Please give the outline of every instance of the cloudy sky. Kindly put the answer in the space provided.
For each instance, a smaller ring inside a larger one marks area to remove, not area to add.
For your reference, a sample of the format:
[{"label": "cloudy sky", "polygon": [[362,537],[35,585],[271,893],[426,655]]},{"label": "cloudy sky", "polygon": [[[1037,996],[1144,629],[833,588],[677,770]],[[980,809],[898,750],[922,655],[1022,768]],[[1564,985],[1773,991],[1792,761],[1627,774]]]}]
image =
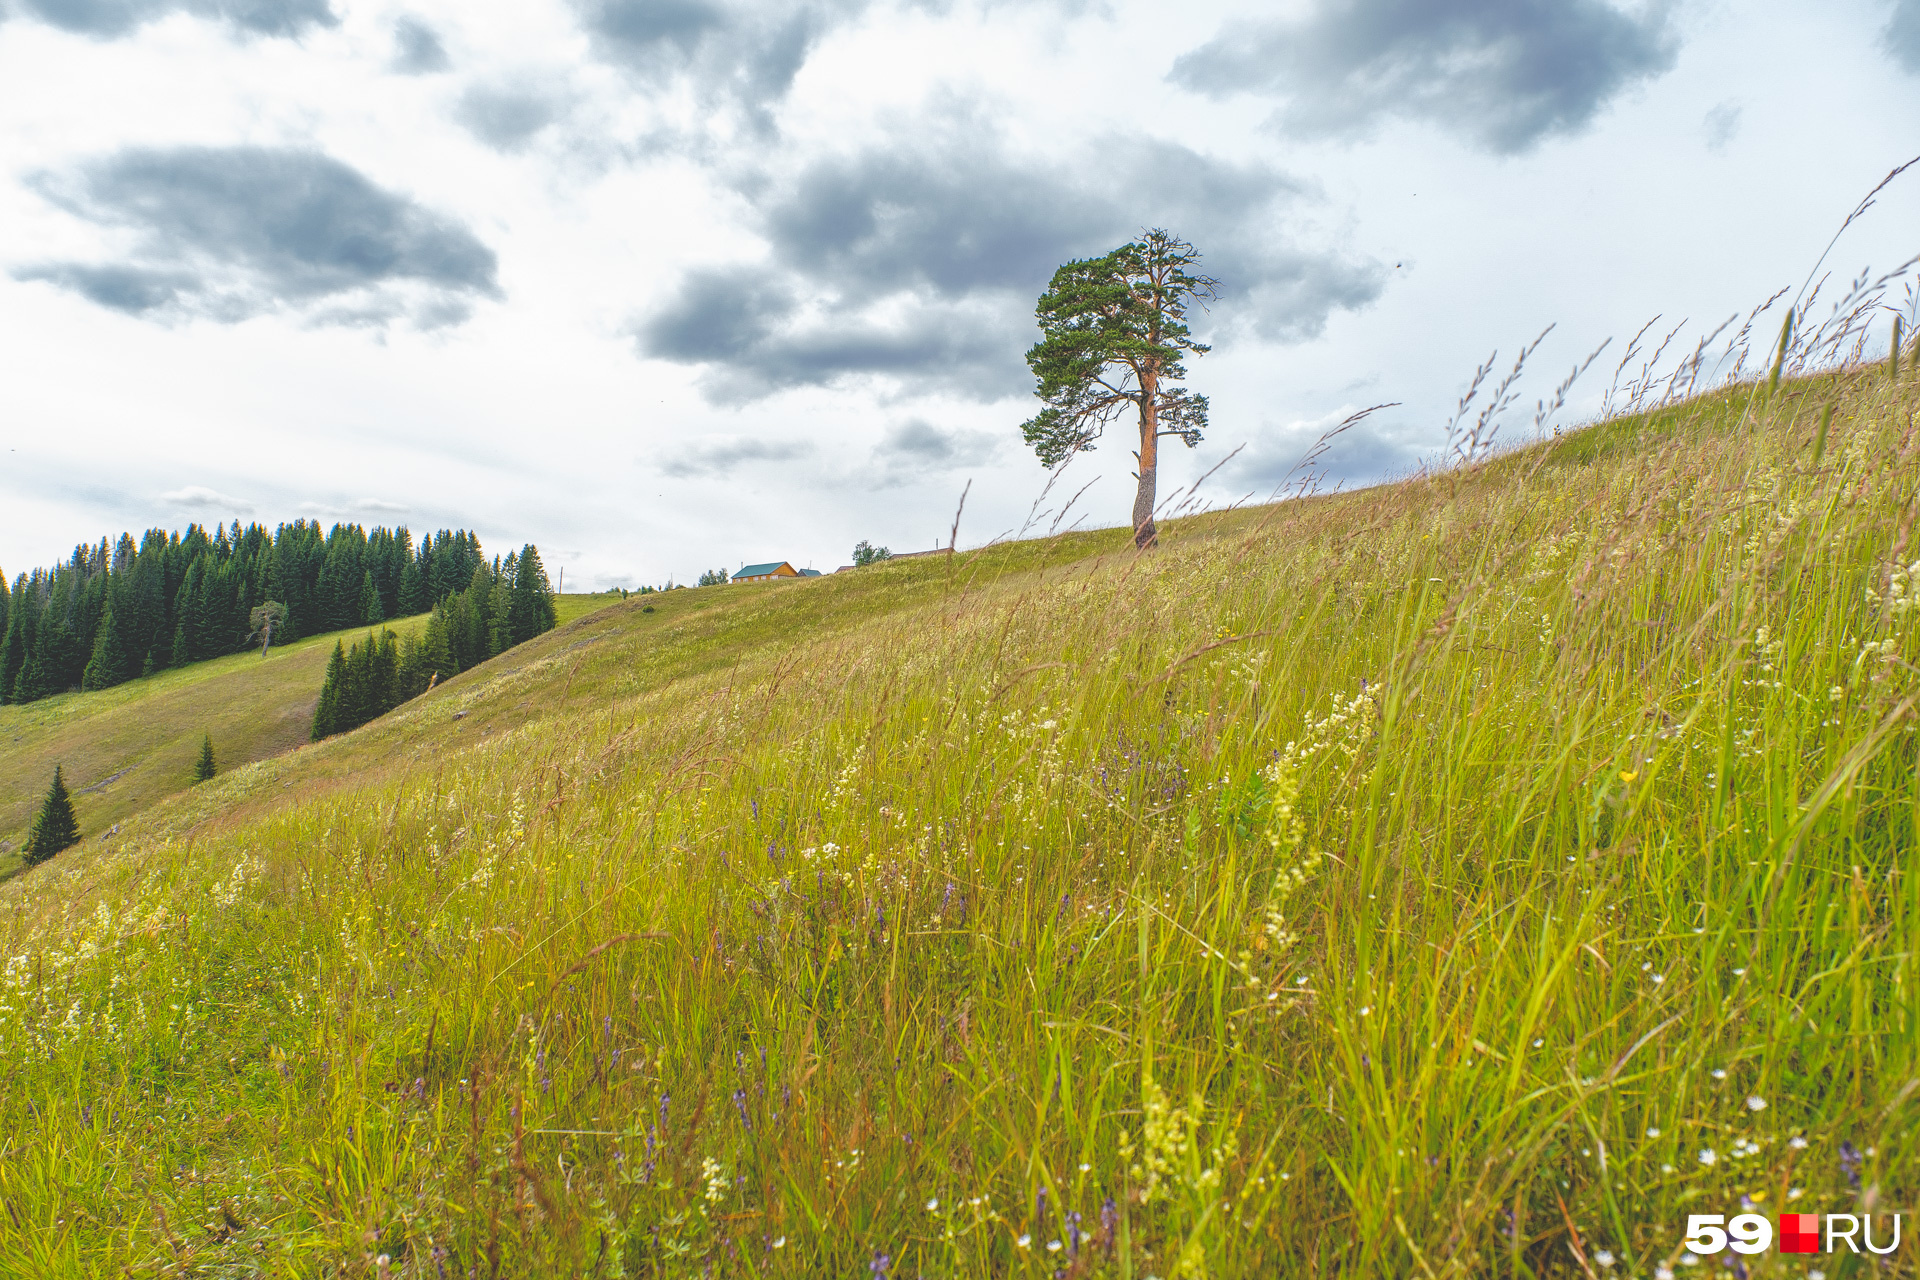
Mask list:
[{"label": "cloudy sky", "polygon": [[[1222,289],[1195,329],[1216,348],[1191,369],[1214,409],[1206,442],[1165,456],[1162,495],[1217,467],[1202,491],[1218,503],[1271,493],[1327,424],[1364,405],[1397,400],[1332,452],[1333,478],[1352,484],[1404,472],[1437,449],[1462,386],[1494,351],[1503,363],[1550,323],[1507,431],[1531,431],[1534,402],[1605,337],[1616,343],[1572,393],[1568,420],[1596,411],[1627,337],[1658,314],[1655,336],[1685,321],[1669,355],[1808,272],[1847,212],[1890,169],[1920,151],[1920,0],[1198,0],[463,0],[0,0],[0,565],[9,575],[121,530],[237,518],[474,527],[492,551],[534,540],[570,586],[641,585],[774,557],[832,570],[860,537],[907,551],[943,542],[965,485],[964,545],[1020,530],[1047,480],[1017,430],[1031,412],[1032,305],[1055,266],[1163,225],[1195,243]],[[1847,232],[1828,264],[1843,278],[1920,254],[1920,167]],[[1088,488],[1066,520],[1124,525],[1132,494],[1126,439],[1076,460],[1054,495]]]}]

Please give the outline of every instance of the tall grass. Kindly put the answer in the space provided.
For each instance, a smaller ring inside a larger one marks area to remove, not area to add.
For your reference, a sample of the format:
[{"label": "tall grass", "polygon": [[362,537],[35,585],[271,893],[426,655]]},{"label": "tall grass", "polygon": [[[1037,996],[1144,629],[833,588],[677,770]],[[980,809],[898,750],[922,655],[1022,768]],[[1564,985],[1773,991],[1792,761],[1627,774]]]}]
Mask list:
[{"label": "tall grass", "polygon": [[[13,1275],[778,1276],[1652,1275],[1677,1263],[1686,1213],[1911,1207],[1920,1091],[1920,889],[1907,864],[1920,824],[1915,708],[1914,388],[1879,366],[1762,388],[1746,383],[1399,486],[1176,521],[1152,555],[1123,554],[1124,532],[862,570],[857,582],[716,591],[607,613],[597,649],[563,631],[495,685],[466,684],[302,759],[357,776],[284,802],[267,765],[208,783],[245,815],[87,852],[6,885],[0,982],[0,1267]],[[489,708],[533,707],[475,742]]]}]

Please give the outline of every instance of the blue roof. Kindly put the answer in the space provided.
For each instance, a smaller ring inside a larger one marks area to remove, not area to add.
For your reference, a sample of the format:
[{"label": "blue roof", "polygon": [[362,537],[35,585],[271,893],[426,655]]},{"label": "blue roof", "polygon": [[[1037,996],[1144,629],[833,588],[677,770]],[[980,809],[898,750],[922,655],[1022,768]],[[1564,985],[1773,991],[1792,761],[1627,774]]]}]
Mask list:
[{"label": "blue roof", "polygon": [[791,568],[787,561],[779,561],[769,563],[750,565],[744,567],[732,575],[733,578],[763,576],[772,574],[784,566]]},{"label": "blue roof", "polygon": [[799,571],[799,576],[806,577],[814,577],[823,576],[821,571],[809,568],[810,569],[803,569]]}]

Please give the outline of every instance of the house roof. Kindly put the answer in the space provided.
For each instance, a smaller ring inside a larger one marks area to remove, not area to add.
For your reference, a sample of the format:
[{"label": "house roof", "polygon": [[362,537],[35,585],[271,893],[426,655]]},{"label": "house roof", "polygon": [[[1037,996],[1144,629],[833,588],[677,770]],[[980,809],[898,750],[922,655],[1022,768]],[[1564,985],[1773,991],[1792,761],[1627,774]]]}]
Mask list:
[{"label": "house roof", "polygon": [[821,571],[815,569],[807,568],[799,571],[799,576],[806,577],[814,577],[823,576]]},{"label": "house roof", "polygon": [[747,565],[732,575],[733,578],[739,578],[771,575],[783,567],[791,568],[787,561],[779,561],[761,564]]}]

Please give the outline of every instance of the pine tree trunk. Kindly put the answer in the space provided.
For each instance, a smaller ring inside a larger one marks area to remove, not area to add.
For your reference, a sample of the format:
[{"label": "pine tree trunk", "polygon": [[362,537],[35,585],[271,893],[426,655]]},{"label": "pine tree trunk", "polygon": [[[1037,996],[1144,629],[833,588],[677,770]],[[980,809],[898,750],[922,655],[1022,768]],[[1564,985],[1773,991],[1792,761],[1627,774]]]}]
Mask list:
[{"label": "pine tree trunk", "polygon": [[1157,534],[1153,517],[1156,501],[1157,445],[1157,378],[1154,371],[1146,370],[1141,373],[1140,429],[1141,439],[1138,455],[1137,487],[1132,516],[1135,546],[1143,549],[1157,544]]}]

